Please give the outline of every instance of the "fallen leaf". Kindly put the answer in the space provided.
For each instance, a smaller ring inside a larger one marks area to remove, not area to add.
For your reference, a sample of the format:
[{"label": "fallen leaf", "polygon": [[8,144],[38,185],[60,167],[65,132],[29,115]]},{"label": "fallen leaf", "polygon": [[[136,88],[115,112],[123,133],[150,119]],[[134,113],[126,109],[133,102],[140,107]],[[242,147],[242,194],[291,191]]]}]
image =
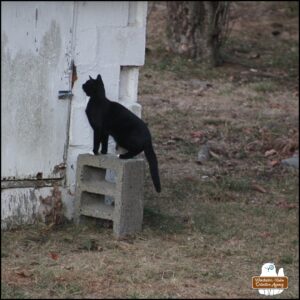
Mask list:
[{"label": "fallen leaf", "polygon": [[280,109],[284,106],[278,103],[271,103],[270,106],[270,108],[272,108]]},{"label": "fallen leaf", "polygon": [[273,167],[279,164],[281,162],[278,160],[271,160],[273,161],[269,161],[269,165],[272,167]]},{"label": "fallen leaf", "polygon": [[60,282],[65,282],[66,280],[67,279],[62,276],[57,276],[56,278],[55,276],[55,281]]},{"label": "fallen leaf", "polygon": [[265,155],[265,157],[271,156],[277,154],[277,151],[275,149],[271,149],[271,150],[266,151],[264,155]]},{"label": "fallen leaf", "polygon": [[214,158],[218,160],[220,160],[220,156],[211,150],[209,150],[209,154]]},{"label": "fallen leaf", "polygon": [[287,203],[287,201],[286,200],[282,200],[278,202],[277,201],[276,205],[281,208],[286,209],[292,209],[297,208],[297,205],[294,203]]},{"label": "fallen leaf", "polygon": [[54,252],[50,252],[49,255],[53,260],[57,260],[59,257],[59,255],[58,254]]},{"label": "fallen leaf", "polygon": [[191,136],[194,138],[200,138],[204,136],[206,134],[202,131],[194,131],[196,132],[191,132]]},{"label": "fallen leaf", "polygon": [[273,235],[269,232],[261,232],[263,233],[259,233],[259,236],[263,238],[267,238],[272,236]]},{"label": "fallen leaf", "polygon": [[266,193],[267,192],[264,188],[259,185],[255,184],[252,184],[252,187],[253,189],[259,191],[257,192]]},{"label": "fallen leaf", "polygon": [[184,180],[195,182],[198,180],[194,177],[192,176],[186,176],[185,175]]},{"label": "fallen leaf", "polygon": [[15,273],[21,277],[26,278],[30,277],[34,274],[27,272],[29,271],[25,271],[24,270],[20,271],[16,271]]}]

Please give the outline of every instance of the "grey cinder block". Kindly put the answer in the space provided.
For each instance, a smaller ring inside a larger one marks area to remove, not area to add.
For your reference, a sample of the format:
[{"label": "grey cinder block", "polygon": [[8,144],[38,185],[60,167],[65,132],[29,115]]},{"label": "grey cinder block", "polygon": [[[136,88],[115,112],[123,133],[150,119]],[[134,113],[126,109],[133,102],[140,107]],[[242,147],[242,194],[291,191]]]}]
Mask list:
[{"label": "grey cinder block", "polygon": [[[75,206],[75,222],[79,224],[81,215],[104,219],[113,220],[113,230],[116,237],[120,237],[140,231],[142,229],[143,211],[143,205],[144,165],[144,160],[140,158],[135,159],[121,160],[117,156],[109,154],[102,155],[80,154],[77,160],[76,185]],[[107,169],[115,171],[116,176],[115,183],[109,182],[105,180],[105,175]],[[106,195],[114,198],[114,205],[107,205],[104,200]]]}]

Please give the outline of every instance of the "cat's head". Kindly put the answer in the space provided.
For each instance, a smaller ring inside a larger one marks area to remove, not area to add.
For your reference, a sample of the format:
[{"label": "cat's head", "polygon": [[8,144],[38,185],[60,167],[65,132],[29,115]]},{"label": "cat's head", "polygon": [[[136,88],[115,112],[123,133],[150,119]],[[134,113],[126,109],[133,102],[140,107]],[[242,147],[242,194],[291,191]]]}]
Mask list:
[{"label": "cat's head", "polygon": [[103,82],[100,74],[99,73],[96,79],[93,79],[90,75],[89,77],[90,79],[85,82],[82,86],[83,89],[87,96],[104,96],[105,98],[105,90]]}]

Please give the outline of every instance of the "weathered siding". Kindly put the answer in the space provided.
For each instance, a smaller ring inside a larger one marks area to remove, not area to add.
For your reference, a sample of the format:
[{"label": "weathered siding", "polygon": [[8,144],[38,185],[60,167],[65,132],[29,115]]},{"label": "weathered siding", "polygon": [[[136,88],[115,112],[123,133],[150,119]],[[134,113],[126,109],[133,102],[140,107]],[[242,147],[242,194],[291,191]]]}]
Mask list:
[{"label": "weathered siding", "polygon": [[2,82],[1,95],[2,109],[1,113],[2,125],[2,158],[1,175],[3,179],[34,179],[39,172],[45,178],[59,177],[54,172],[54,166],[63,163],[67,138],[67,132],[68,102],[57,100],[58,89],[69,89],[69,77],[68,72],[69,62],[65,55],[70,53],[71,40],[70,29],[73,13],[72,5],[63,3],[60,6],[57,2],[47,6],[46,3],[24,2],[3,2],[2,7],[2,54],[1,58]]},{"label": "weathered siding", "polygon": [[[6,220],[2,228],[15,224],[32,222],[41,212],[38,194],[42,192],[44,196],[51,195],[52,187],[38,188],[33,181],[32,187],[22,187],[22,180],[63,178],[60,184],[66,217],[71,218],[73,213],[76,161],[79,154],[92,151],[92,131],[88,123],[85,113],[87,98],[81,87],[90,74],[94,78],[101,72],[105,85],[108,99],[119,101],[140,116],[141,108],[137,102],[138,70],[144,63],[146,15],[147,2],[108,1],[104,2],[70,2],[58,1],[55,2],[2,2],[2,116],[2,180],[7,183],[3,185],[2,220]],[[71,89],[71,59],[76,67],[77,78],[72,89],[73,96],[72,100],[58,100],[58,91]],[[114,144],[111,139],[109,151],[114,152]],[[57,173],[57,166],[66,163],[66,168],[61,168]],[[9,188],[9,182],[19,179],[12,184],[13,188]],[[19,184],[19,188],[14,188]]]}]

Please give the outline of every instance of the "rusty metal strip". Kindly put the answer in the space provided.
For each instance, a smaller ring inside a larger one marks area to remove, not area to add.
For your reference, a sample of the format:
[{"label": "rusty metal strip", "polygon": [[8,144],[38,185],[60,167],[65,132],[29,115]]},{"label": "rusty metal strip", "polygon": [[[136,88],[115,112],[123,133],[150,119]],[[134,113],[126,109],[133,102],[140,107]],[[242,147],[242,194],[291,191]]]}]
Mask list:
[{"label": "rusty metal strip", "polygon": [[31,187],[38,188],[47,187],[51,187],[55,185],[60,186],[62,186],[64,178],[59,178],[61,179],[53,179],[33,180],[9,180],[1,181],[1,189],[18,188],[27,188]]}]

